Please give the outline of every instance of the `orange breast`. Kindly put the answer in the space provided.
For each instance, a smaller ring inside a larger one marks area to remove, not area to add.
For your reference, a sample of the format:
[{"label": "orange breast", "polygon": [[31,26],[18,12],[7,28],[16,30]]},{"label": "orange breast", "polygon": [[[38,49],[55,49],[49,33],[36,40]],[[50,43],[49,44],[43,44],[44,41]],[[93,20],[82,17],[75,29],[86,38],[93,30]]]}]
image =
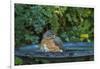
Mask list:
[{"label": "orange breast", "polygon": [[60,50],[59,46],[58,46],[54,43],[53,39],[43,39],[41,42],[41,46],[42,46],[46,45],[50,52],[59,52]]}]

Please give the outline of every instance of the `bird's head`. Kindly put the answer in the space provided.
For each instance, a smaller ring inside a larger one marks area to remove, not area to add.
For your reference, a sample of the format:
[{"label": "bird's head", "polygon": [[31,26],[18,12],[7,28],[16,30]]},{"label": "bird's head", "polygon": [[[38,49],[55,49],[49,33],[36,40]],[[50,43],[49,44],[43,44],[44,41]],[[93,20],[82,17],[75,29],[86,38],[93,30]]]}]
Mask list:
[{"label": "bird's head", "polygon": [[49,30],[48,31],[44,33],[43,38],[55,38],[55,35],[53,31]]}]

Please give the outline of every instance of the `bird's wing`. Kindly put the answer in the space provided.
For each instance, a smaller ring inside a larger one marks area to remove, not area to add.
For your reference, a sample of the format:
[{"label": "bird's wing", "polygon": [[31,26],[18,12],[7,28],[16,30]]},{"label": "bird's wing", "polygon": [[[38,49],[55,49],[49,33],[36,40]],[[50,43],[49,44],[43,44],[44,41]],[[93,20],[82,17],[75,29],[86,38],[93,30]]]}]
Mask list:
[{"label": "bird's wing", "polygon": [[62,40],[58,37],[56,36],[54,39],[55,44],[59,46],[59,48],[63,49],[63,44]]}]

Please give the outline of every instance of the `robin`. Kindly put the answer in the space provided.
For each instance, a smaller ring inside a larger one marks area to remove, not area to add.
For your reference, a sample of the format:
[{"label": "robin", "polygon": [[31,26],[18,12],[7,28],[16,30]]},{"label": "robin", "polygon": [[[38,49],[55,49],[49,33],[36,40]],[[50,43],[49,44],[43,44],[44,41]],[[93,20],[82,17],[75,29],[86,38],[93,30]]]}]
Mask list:
[{"label": "robin", "polygon": [[41,50],[45,52],[63,52],[63,43],[61,39],[59,38],[61,37],[56,36],[53,31],[49,30],[47,30],[43,35],[43,37],[41,41]]}]

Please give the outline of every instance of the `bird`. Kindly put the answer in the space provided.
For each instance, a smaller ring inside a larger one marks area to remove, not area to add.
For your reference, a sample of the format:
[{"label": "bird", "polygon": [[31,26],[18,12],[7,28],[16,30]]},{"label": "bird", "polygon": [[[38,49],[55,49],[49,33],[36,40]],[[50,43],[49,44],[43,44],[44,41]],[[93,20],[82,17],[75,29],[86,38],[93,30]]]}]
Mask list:
[{"label": "bird", "polygon": [[63,42],[60,37],[56,36],[54,32],[51,30],[47,30],[43,35],[43,37],[41,41],[41,50],[45,52],[63,52]]}]

